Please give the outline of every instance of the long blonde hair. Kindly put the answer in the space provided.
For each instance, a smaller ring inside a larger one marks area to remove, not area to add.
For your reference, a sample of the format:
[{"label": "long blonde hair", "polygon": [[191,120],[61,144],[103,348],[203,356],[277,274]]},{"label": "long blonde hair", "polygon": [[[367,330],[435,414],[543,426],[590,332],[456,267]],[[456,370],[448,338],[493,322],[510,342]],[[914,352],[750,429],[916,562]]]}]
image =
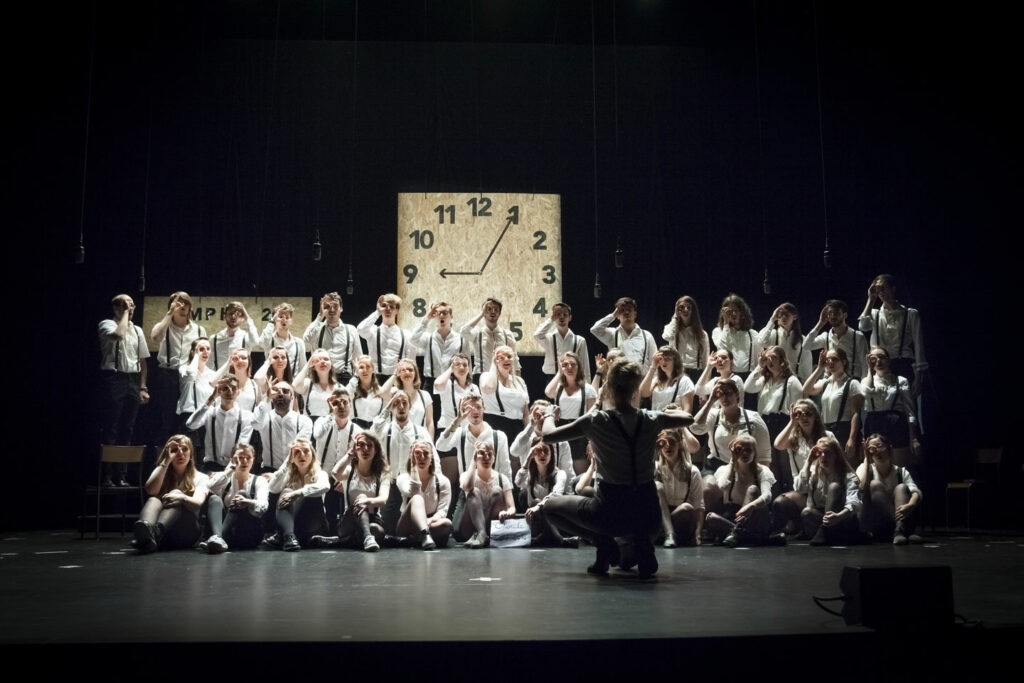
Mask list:
[{"label": "long blonde hair", "polygon": [[[314,482],[317,478],[320,471],[320,465],[311,441],[305,438],[299,437],[294,440],[289,446],[288,473],[287,486],[291,489],[297,489]],[[308,451],[311,457],[311,462],[310,467],[305,476],[300,472],[292,457],[292,453],[296,447]]]},{"label": "long blonde hair", "polygon": [[[186,495],[191,496],[195,490],[196,469],[195,464],[195,450],[191,438],[185,435],[179,434],[170,437],[165,444],[157,460],[157,464],[166,466],[164,478],[158,496],[161,496],[175,489],[182,491]],[[177,478],[170,464],[169,446],[173,443],[177,443],[181,447],[188,447],[189,457],[185,471],[181,477]]]}]

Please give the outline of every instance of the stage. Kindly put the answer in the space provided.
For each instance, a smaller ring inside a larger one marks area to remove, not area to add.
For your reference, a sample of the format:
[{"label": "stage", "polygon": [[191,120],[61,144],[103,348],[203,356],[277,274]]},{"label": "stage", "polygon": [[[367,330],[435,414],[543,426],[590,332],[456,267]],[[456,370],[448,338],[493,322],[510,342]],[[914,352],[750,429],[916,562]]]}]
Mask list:
[{"label": "stage", "polygon": [[[607,577],[593,577],[583,571],[594,555],[592,549],[445,550],[426,553],[416,550],[385,550],[376,554],[310,550],[299,552],[238,551],[214,557],[187,550],[136,557],[126,538],[110,534],[97,541],[80,539],[74,532],[7,533],[0,540],[0,591],[4,608],[0,614],[0,636],[4,645],[61,644],[74,653],[80,645],[148,644],[142,648],[101,647],[95,652],[156,652],[152,644],[195,643],[198,653],[234,648],[244,652],[374,652],[489,653],[512,662],[527,654],[535,661],[568,661],[580,654],[598,672],[605,643],[617,642],[635,653],[671,651],[728,652],[743,642],[747,652],[793,655],[796,643],[839,642],[843,650],[890,639],[820,610],[811,598],[838,596],[842,567],[949,565],[952,569],[955,612],[971,623],[929,638],[939,649],[924,656],[952,656],[940,643],[971,643],[975,653],[1021,631],[1024,620],[1024,573],[1020,572],[1024,538],[1004,536],[930,536],[922,546],[811,547],[798,541],[783,548],[730,549],[722,547],[657,549],[660,569],[657,582],[640,582],[634,573],[615,570]],[[372,659],[386,668],[402,661]],[[804,651],[815,661],[829,658]],[[669,662],[648,662],[659,669]]]}]

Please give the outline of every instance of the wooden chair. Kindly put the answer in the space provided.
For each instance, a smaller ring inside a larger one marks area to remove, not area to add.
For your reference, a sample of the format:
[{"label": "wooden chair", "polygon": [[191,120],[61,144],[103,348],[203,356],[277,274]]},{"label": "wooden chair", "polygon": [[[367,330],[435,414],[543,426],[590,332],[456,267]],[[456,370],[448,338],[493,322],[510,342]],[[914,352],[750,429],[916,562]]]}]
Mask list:
[{"label": "wooden chair", "polygon": [[966,503],[966,526],[969,531],[972,525],[972,494],[976,493],[976,489],[983,489],[987,487],[998,488],[999,471],[1003,453],[1003,448],[982,448],[977,451],[974,461],[975,476],[969,479],[947,483],[946,492],[946,528],[950,529],[950,492],[955,491],[963,491]]},{"label": "wooden chair", "polygon": [[[95,485],[88,485],[83,492],[83,506],[80,518],[80,538],[84,538],[86,523],[95,518],[95,539],[99,538],[101,520],[121,518],[121,536],[125,535],[128,510],[128,500],[132,497],[138,498],[138,511],[143,506],[142,463],[146,446],[131,446],[101,445],[100,457],[97,466],[97,477]],[[123,464],[127,466],[135,466],[135,480],[137,484],[125,487],[102,486],[104,464]],[[103,513],[103,502],[109,499],[120,499],[120,512]],[[93,511],[90,515],[89,504],[92,500],[94,505]]]}]

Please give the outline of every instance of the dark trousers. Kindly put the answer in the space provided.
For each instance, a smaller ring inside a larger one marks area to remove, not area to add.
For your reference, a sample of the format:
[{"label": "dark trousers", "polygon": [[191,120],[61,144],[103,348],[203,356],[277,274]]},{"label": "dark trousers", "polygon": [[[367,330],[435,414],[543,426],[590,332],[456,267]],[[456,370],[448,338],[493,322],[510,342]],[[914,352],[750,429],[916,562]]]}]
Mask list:
[{"label": "dark trousers", "polygon": [[136,418],[139,407],[139,395],[141,387],[141,373],[122,373],[106,370],[102,371],[101,384],[102,395],[100,402],[101,417],[100,421],[101,433],[101,442],[107,444],[128,445],[132,443]]}]

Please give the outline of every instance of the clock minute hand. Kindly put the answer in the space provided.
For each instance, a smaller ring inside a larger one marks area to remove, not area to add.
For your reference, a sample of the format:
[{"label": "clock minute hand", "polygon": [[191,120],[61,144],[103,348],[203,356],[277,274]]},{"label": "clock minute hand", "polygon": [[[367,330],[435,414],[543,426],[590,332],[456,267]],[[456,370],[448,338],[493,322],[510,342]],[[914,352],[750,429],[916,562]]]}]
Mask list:
[{"label": "clock minute hand", "polygon": [[506,225],[487,257],[480,269],[480,273],[482,274],[498,246],[513,222],[512,216],[506,220]]}]

